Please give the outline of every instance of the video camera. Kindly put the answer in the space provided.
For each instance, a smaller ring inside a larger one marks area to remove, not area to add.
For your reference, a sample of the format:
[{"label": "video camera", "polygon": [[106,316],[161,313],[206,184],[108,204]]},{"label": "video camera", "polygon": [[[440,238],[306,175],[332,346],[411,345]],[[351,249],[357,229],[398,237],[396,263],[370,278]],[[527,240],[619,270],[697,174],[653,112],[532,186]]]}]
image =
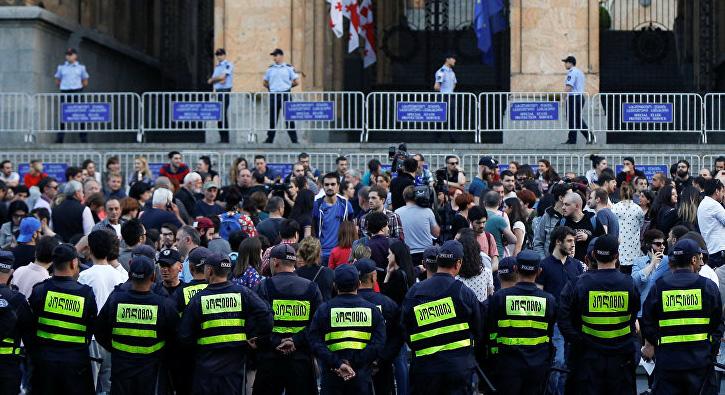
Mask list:
[{"label": "video camera", "polygon": [[400,143],[397,148],[394,146],[390,146],[388,152],[389,160],[393,161],[392,162],[391,167],[391,172],[395,173],[399,172],[402,167],[404,160],[410,156],[407,151],[407,147],[406,143]]}]

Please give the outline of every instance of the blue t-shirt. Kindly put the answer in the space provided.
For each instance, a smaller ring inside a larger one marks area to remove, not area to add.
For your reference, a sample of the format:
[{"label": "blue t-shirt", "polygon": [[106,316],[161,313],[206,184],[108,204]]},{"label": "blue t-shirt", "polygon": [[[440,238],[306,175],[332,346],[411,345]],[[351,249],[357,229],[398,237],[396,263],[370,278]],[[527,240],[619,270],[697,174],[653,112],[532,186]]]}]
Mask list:
[{"label": "blue t-shirt", "polygon": [[558,305],[560,300],[560,296],[563,289],[567,282],[574,281],[577,277],[583,273],[582,263],[579,261],[568,256],[564,264],[552,255],[547,257],[542,260],[540,266],[542,270],[536,282],[542,285],[544,291],[550,293],[555,297]]},{"label": "blue t-shirt", "polygon": [[481,193],[488,188],[487,182],[478,177],[474,177],[468,188],[468,192],[474,196],[475,197],[481,197]]},{"label": "blue t-shirt", "polygon": [[607,234],[612,235],[618,238],[619,236],[619,229],[618,218],[609,208],[605,208],[597,212],[597,218],[598,222],[604,226],[607,226]]},{"label": "blue t-shirt", "polygon": [[352,206],[349,201],[345,200],[338,196],[336,203],[332,205],[325,202],[324,198],[317,200],[313,207],[313,221],[317,227],[318,237],[320,239],[322,250],[322,255],[329,255],[331,251],[338,243],[338,235],[340,224],[345,220],[350,220],[354,219]]},{"label": "blue t-shirt", "polygon": [[225,212],[224,208],[219,205],[215,203],[215,204],[210,205],[201,200],[196,202],[195,207],[195,212],[197,216],[209,217],[221,215]]},{"label": "blue t-shirt", "polygon": [[487,210],[488,218],[485,224],[485,231],[491,233],[495,239],[499,255],[499,257],[504,257],[503,232],[508,226],[505,219],[501,216],[491,210]]}]

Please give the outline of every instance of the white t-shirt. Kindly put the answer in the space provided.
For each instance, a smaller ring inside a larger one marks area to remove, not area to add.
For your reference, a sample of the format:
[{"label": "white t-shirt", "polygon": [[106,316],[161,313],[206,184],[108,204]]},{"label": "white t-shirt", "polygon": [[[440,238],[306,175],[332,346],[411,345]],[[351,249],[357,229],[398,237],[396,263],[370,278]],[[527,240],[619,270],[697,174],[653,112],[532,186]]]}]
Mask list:
[{"label": "white t-shirt", "polygon": [[719,285],[719,281],[718,277],[716,273],[711,267],[707,265],[704,265],[700,268],[699,275],[709,279],[715,283],[717,285]]},{"label": "white t-shirt", "polygon": [[115,268],[109,265],[94,265],[79,273],[78,282],[89,286],[93,289],[96,299],[97,307],[100,311],[108,297],[116,285],[123,283],[128,280],[128,276],[126,272],[122,272]]}]

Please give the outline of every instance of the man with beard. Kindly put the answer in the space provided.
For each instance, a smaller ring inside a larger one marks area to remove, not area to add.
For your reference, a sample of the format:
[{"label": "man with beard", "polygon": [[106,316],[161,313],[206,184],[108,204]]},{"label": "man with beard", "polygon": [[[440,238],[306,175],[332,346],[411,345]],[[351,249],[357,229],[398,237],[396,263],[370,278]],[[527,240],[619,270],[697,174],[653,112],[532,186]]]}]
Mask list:
[{"label": "man with beard", "polygon": [[478,205],[479,203],[481,193],[488,188],[489,184],[494,181],[498,163],[495,159],[487,156],[479,158],[479,175],[474,178],[469,186],[468,192],[473,195],[475,204]]},{"label": "man with beard", "polygon": [[688,161],[684,159],[682,159],[677,162],[675,178],[675,184],[678,195],[682,192],[682,190],[688,187],[692,187],[693,180],[690,176],[690,165]]},{"label": "man with beard", "polygon": [[202,180],[200,175],[195,172],[190,172],[184,178],[184,183],[178,190],[174,196],[174,198],[180,200],[183,204],[187,211],[192,217],[196,216],[195,208],[196,206],[197,198],[201,193]]},{"label": "man with beard", "polygon": [[353,208],[349,201],[338,194],[339,188],[338,173],[328,173],[323,178],[323,185],[325,196],[316,200],[313,205],[312,213],[313,217],[312,225],[313,229],[313,234],[320,239],[322,250],[322,262],[327,262],[332,249],[337,246],[339,229],[342,222],[353,218]]}]

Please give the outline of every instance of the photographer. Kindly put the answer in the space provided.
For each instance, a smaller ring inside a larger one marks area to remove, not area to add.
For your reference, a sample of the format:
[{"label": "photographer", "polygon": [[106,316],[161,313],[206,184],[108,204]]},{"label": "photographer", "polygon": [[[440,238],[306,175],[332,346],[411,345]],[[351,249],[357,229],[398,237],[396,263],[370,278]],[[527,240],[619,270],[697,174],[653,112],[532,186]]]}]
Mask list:
[{"label": "photographer", "polygon": [[408,157],[403,161],[403,165],[396,178],[392,180],[390,187],[393,211],[403,207],[406,203],[403,197],[403,193],[406,187],[415,185],[415,174],[418,168],[418,161],[412,157]]},{"label": "photographer", "polygon": [[439,182],[443,180],[448,187],[455,187],[465,191],[466,178],[463,171],[459,165],[459,160],[457,156],[450,155],[446,157],[446,167],[436,171],[436,177]]}]

